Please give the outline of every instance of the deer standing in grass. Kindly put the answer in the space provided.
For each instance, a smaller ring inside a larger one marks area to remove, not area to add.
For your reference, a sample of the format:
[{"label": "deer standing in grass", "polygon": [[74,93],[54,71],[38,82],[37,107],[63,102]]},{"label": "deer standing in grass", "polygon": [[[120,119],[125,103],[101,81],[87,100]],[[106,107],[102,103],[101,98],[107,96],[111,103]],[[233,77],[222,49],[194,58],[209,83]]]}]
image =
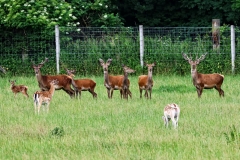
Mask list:
[{"label": "deer standing in grass", "polygon": [[128,99],[128,95],[132,94],[131,93],[129,89],[129,82],[128,75],[129,73],[133,73],[136,71],[130,68],[125,65],[123,65],[124,75],[123,83],[122,84],[122,88],[121,86],[122,90],[123,91],[121,91],[123,95],[123,98]]},{"label": "deer standing in grass", "polygon": [[67,75],[42,75],[40,71],[40,69],[48,60],[46,57],[45,60],[40,63],[41,64],[35,65],[33,62],[33,68],[38,82],[39,86],[42,91],[46,91],[50,89],[51,85],[50,84],[51,81],[56,79],[59,82],[57,83],[59,84],[55,85],[55,89],[58,90],[63,89],[71,98],[74,97],[75,93],[73,89],[71,88],[72,82],[72,78]]},{"label": "deer standing in grass", "polygon": [[168,123],[171,119],[172,121],[173,126],[175,129],[178,125],[178,121],[180,116],[180,108],[177,104],[173,103],[171,104],[169,104],[165,106],[164,111],[164,116],[162,116],[163,122],[164,120],[164,124],[167,128],[168,127]]},{"label": "deer standing in grass", "polygon": [[96,82],[92,81],[94,80],[88,79],[82,79],[74,80],[73,78],[75,75],[74,76],[75,70],[70,70],[66,69],[67,74],[72,78],[72,85],[74,88],[76,97],[78,97],[78,92],[80,97],[81,97],[81,91],[88,91],[92,94],[93,98],[97,98],[97,93],[94,92],[94,90],[96,86]]},{"label": "deer standing in grass", "polygon": [[50,89],[47,91],[37,91],[35,92],[33,97],[34,99],[35,114],[37,111],[38,113],[39,114],[41,106],[44,104],[46,105],[47,113],[49,110],[49,106],[55,91],[55,87],[54,86],[58,84],[58,81],[56,80],[52,80],[50,83]]},{"label": "deer standing in grass", "polygon": [[224,92],[221,88],[222,82],[223,84],[224,77],[223,75],[215,73],[213,74],[202,74],[197,72],[197,65],[203,60],[204,60],[207,53],[203,55],[199,58],[194,61],[186,55],[187,54],[182,53],[184,59],[188,61],[188,62],[191,66],[191,74],[193,82],[193,85],[196,87],[199,99],[201,97],[203,89],[210,89],[215,88],[219,93],[220,97],[223,96],[224,96]]},{"label": "deer standing in grass", "polygon": [[23,85],[15,85],[16,81],[17,80],[9,80],[10,84],[11,84],[10,87],[12,91],[14,94],[15,97],[16,95],[16,94],[20,92],[28,98],[29,96],[27,92],[28,88],[27,86]]},{"label": "deer standing in grass", "polygon": [[[153,84],[152,74],[153,68],[156,64],[155,62],[151,64],[144,63],[148,68],[148,75],[143,75],[139,76],[139,78],[138,82],[140,93],[140,98],[142,98],[142,90],[145,90],[145,95],[143,95],[147,98],[149,98],[151,99],[151,96]],[[148,96],[148,91],[149,93],[149,97]]]},{"label": "deer standing in grass", "polygon": [[[111,99],[113,94],[113,90],[120,90],[121,99],[123,94],[122,91],[122,85],[124,78],[124,76],[123,75],[119,75],[115,76],[111,75],[108,74],[108,66],[111,64],[112,60],[113,59],[108,59],[106,63],[101,59],[99,59],[100,65],[102,66],[104,73],[104,85],[107,89],[108,97],[109,98]],[[130,86],[130,82],[129,79],[127,81],[128,87]],[[132,97],[131,93],[128,89],[129,92],[128,93],[130,97]]]}]

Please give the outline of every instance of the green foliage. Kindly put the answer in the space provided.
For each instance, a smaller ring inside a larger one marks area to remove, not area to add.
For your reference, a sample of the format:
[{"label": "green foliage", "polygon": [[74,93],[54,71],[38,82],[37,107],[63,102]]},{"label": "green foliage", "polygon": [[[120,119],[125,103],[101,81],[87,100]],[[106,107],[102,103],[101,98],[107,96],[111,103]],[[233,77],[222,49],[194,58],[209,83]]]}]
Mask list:
[{"label": "green foliage", "polygon": [[84,27],[101,27],[112,26],[110,27],[118,26],[118,27],[123,25],[123,24],[120,17],[117,12],[116,14],[117,6],[113,5],[110,0],[96,0],[92,1],[80,0],[69,0],[69,2],[73,7],[74,5],[73,15],[77,16],[75,17],[77,18],[73,21],[79,26]]},{"label": "green foliage", "polygon": [[55,127],[50,133],[51,136],[59,138],[63,137],[65,133],[63,127]]},{"label": "green foliage", "polygon": [[32,27],[37,28],[45,26],[46,28],[55,26],[56,24],[60,25],[64,25],[68,22],[71,22],[75,17],[71,14],[72,12],[72,6],[63,0],[50,0],[52,1],[44,0],[39,1],[37,0],[32,0],[28,1],[24,0],[13,0],[9,1],[5,0],[1,0],[3,1],[0,1],[0,22],[3,26],[11,28],[25,28]]}]

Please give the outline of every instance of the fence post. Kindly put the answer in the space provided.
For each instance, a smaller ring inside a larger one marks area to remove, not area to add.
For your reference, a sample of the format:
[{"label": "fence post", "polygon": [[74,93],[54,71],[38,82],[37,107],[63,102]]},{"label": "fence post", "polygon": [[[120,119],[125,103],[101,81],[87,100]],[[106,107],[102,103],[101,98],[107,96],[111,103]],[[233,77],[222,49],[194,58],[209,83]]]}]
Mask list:
[{"label": "fence post", "polygon": [[140,63],[143,68],[143,63],[144,49],[144,40],[143,29],[143,25],[139,25],[139,29],[140,43]]},{"label": "fence post", "polygon": [[218,52],[220,48],[220,19],[212,19],[212,35],[213,49],[216,49]]},{"label": "fence post", "polygon": [[232,70],[232,74],[236,73],[235,72],[235,34],[234,25],[231,25],[231,56]]},{"label": "fence post", "polygon": [[57,74],[59,74],[59,65],[60,51],[60,42],[59,33],[59,29],[58,25],[55,25],[55,36],[56,50],[56,62]]}]

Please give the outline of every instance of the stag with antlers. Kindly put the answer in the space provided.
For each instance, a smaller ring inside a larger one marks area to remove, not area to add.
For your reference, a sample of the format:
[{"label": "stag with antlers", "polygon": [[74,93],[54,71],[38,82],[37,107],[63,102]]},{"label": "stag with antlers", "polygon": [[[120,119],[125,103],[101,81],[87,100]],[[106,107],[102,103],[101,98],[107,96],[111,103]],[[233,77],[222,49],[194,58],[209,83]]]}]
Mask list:
[{"label": "stag with antlers", "polygon": [[40,71],[41,67],[48,61],[48,58],[44,58],[46,59],[40,63],[41,64],[35,65],[32,61],[33,65],[34,66],[32,66],[34,70],[39,86],[42,91],[48,91],[50,88],[51,87],[50,82],[56,79],[58,82],[58,84],[54,86],[56,90],[60,90],[61,89],[65,91],[71,98],[74,97],[75,93],[73,89],[71,88],[72,82],[72,78],[67,75],[42,75]]},{"label": "stag with antlers", "polygon": [[224,76],[220,74],[215,73],[211,74],[202,74],[197,72],[197,65],[203,60],[204,60],[207,53],[203,55],[200,56],[200,58],[196,58],[196,61],[192,60],[192,57],[189,58],[185,53],[182,53],[184,59],[187,60],[191,67],[191,74],[193,82],[193,85],[196,87],[199,99],[201,97],[203,89],[210,89],[215,88],[219,93],[220,97],[223,96],[224,96],[224,92],[221,88],[224,78]]}]

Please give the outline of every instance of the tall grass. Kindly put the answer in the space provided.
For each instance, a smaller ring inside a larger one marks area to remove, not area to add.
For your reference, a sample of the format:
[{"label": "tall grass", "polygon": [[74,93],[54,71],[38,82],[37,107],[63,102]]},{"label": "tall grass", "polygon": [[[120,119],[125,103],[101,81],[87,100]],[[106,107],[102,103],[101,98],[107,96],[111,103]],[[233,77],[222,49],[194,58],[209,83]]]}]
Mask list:
[{"label": "tall grass", "polygon": [[[97,82],[96,91],[98,95],[97,100],[93,99],[91,94],[87,92],[82,92],[82,99],[72,99],[63,91],[56,91],[53,98],[48,115],[42,109],[39,116],[34,113],[33,98],[27,98],[19,93],[15,98],[10,89],[9,78],[1,78],[0,81],[1,90],[0,95],[0,143],[1,147],[0,151],[1,159],[236,159],[240,154],[239,150],[240,144],[238,140],[230,139],[233,131],[236,137],[239,133],[239,128],[240,110],[239,105],[240,101],[239,96],[239,76],[225,76],[223,87],[225,94],[225,98],[220,98],[216,90],[204,90],[201,99],[197,98],[197,93],[191,81],[190,75],[184,76],[153,76],[154,84],[152,96],[152,100],[140,99],[137,83],[138,75],[129,76],[131,83],[130,89],[133,95],[132,99],[126,100],[121,100],[119,92],[114,90],[113,99],[108,99],[106,90],[103,84],[103,76],[95,77],[89,77]],[[163,109],[166,104],[173,102],[179,104],[181,109],[181,113],[179,121],[179,127],[175,130],[171,127],[165,128],[161,118],[163,114]],[[29,88],[29,95],[32,95],[35,91],[39,89],[35,77],[23,78],[25,77],[13,77],[17,80],[17,84],[26,84]]]}]

